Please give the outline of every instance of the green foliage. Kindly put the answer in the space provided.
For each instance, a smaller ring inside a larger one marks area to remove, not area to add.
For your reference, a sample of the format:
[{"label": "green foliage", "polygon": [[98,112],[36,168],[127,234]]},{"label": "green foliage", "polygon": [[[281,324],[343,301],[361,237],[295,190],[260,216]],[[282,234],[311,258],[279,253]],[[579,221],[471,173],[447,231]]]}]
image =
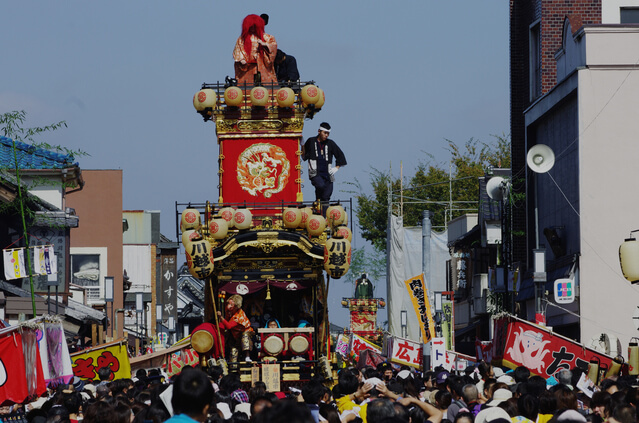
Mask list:
[{"label": "green foliage", "polygon": [[[447,222],[466,213],[476,212],[478,207],[479,177],[484,176],[487,171],[494,167],[509,168],[511,164],[510,141],[508,136],[494,136],[495,142],[488,144],[472,138],[461,147],[450,140],[446,140],[450,154],[450,164],[434,164],[432,155],[428,155],[429,161],[420,164],[413,175],[405,179],[403,185],[403,217],[405,226],[416,226],[422,221],[422,210],[433,211],[432,221],[433,227],[444,227]],[[361,184],[358,180],[351,184],[357,201],[356,214],[363,238],[371,242],[378,251],[386,251],[386,246],[389,196],[388,189],[391,184],[393,195],[393,212],[399,215],[400,191],[403,183],[397,178],[392,178],[388,173],[372,168],[370,180],[373,194],[366,194]]]},{"label": "green foliage", "polygon": [[[24,128],[27,113],[23,110],[0,114],[0,134],[14,140],[28,144],[32,147],[34,152],[38,149],[43,149],[70,156],[72,161],[75,157],[88,155],[80,150],[72,150],[62,146],[57,146],[46,143],[36,142],[35,138],[39,135],[67,127],[66,122],[62,121],[42,127]],[[39,177],[32,178],[27,185],[20,178],[20,169],[16,169],[16,160],[11,160],[7,163],[0,163],[0,179],[17,183],[22,183],[22,187],[30,190],[34,188],[48,185],[55,186],[60,185],[64,188],[71,187],[70,182],[57,181],[49,178]],[[0,214],[12,216],[24,213],[26,221],[32,222],[37,208],[37,197],[20,194],[13,202],[0,204]]]},{"label": "green foliage", "polygon": [[386,273],[386,256],[382,254],[377,250],[371,252],[366,250],[365,248],[352,249],[351,264],[348,272],[345,276],[346,280],[352,285],[353,292],[354,292],[356,280],[360,277],[362,273],[366,273],[377,290],[377,282],[383,279]]}]

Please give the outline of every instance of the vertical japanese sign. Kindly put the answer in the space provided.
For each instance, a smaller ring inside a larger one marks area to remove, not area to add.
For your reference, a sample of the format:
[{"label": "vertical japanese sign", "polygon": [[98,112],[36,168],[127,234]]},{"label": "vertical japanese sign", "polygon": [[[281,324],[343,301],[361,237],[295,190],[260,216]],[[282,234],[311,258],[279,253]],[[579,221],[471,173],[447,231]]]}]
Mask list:
[{"label": "vertical japanese sign", "polygon": [[470,253],[463,251],[457,251],[452,254],[452,272],[453,286],[457,288],[467,288],[468,277],[471,275],[469,267],[470,267]]},{"label": "vertical japanese sign", "polygon": [[453,329],[454,325],[453,318],[453,305],[452,301],[442,301],[442,311],[443,309],[442,317],[443,317],[441,326],[442,328],[442,334],[445,340],[447,350],[455,351],[454,344]]},{"label": "vertical japanese sign", "polygon": [[262,364],[262,381],[265,383],[267,392],[280,392],[280,364]]},{"label": "vertical japanese sign", "polygon": [[442,338],[433,338],[431,346],[432,367],[434,368],[440,366],[447,368],[448,364],[448,360],[445,345],[445,340]]},{"label": "vertical japanese sign", "polygon": [[161,258],[161,286],[162,292],[161,296],[162,300],[162,320],[167,322],[170,316],[175,317],[177,310],[177,262],[176,255],[172,254],[163,254]]},{"label": "vertical japanese sign", "polygon": [[428,296],[428,292],[425,286],[424,281],[423,274],[412,278],[405,281],[414,308],[418,318],[423,343],[429,342],[435,335],[435,326],[431,310],[431,306]]},{"label": "vertical japanese sign", "polygon": [[421,368],[422,364],[422,344],[405,339],[395,337],[393,338],[392,347],[391,361],[398,364],[407,365],[412,367]]}]

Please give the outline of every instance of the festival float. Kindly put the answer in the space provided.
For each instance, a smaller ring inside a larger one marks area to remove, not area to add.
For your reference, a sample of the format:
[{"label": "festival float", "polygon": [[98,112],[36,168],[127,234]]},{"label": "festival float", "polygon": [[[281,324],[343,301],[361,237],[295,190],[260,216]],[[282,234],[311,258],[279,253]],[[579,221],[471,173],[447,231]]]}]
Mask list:
[{"label": "festival float", "polygon": [[[280,382],[304,380],[319,372],[332,377],[328,312],[326,302],[331,279],[339,279],[349,270],[352,233],[347,224],[347,210],[352,210],[350,201],[334,201],[323,205],[303,199],[302,134],[305,122],[321,111],[325,101],[324,92],[314,81],[292,81],[280,86],[258,70],[249,81],[226,77],[224,82],[204,83],[193,98],[193,105],[206,124],[213,125],[219,150],[218,158],[219,191],[216,199],[176,204],[178,225],[190,273],[205,281],[205,322],[192,332],[191,343],[204,364],[220,364],[240,372],[243,381],[259,378]],[[225,315],[229,302],[238,302],[239,294],[241,307],[252,328],[248,355],[244,356],[244,336],[233,345],[233,329],[224,330],[236,317]]]}]

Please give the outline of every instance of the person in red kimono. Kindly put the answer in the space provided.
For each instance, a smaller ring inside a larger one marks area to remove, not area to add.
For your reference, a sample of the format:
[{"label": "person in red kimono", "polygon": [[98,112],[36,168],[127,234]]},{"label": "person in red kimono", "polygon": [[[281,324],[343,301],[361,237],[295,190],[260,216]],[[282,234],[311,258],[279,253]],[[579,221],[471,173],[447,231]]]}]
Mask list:
[{"label": "person in red kimono", "polygon": [[242,23],[242,33],[237,40],[233,53],[235,64],[235,76],[240,86],[244,83],[253,84],[254,80],[254,75],[259,71],[261,75],[261,82],[266,85],[272,83],[278,84],[274,66],[277,50],[277,42],[273,36],[264,32],[264,20],[258,15],[253,14],[247,16]]},{"label": "person in red kimono", "polygon": [[250,354],[253,346],[252,337],[254,332],[249,319],[241,308],[244,299],[239,295],[236,294],[229,297],[226,302],[225,309],[225,316],[223,319],[220,311],[217,312],[219,321],[219,327],[225,330],[226,345],[230,347],[230,362],[238,362],[239,351],[237,347],[240,347],[245,356],[245,361],[251,361]]}]

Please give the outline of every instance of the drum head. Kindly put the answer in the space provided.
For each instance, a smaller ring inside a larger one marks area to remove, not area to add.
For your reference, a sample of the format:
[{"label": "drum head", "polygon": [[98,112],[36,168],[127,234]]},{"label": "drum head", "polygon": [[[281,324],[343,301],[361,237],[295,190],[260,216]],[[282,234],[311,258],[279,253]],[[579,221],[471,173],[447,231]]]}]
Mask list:
[{"label": "drum head", "polygon": [[299,355],[303,354],[307,352],[309,348],[309,341],[305,336],[301,335],[295,335],[290,339],[289,344],[289,348],[294,354]]},{"label": "drum head", "polygon": [[284,346],[284,342],[279,336],[273,335],[269,335],[265,340],[263,344],[263,348],[266,353],[270,355],[275,356],[279,354],[283,351]]},{"label": "drum head", "polygon": [[191,335],[191,342],[193,349],[199,353],[206,353],[211,350],[214,344],[214,340],[213,335],[208,331],[204,330],[200,330],[195,332]]}]

